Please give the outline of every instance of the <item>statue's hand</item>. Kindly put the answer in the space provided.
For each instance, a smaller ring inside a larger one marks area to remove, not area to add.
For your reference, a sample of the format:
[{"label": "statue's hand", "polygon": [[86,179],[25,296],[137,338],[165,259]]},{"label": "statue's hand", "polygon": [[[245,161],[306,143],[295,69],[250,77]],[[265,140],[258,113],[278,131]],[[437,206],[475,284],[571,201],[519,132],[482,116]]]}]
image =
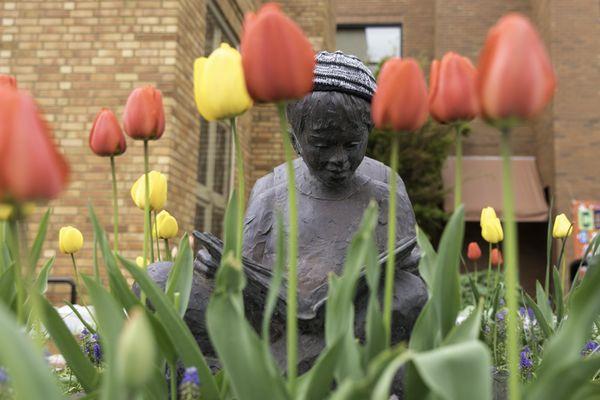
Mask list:
[{"label": "statue's hand", "polygon": [[213,267],[217,264],[214,259],[211,255],[205,248],[201,248],[196,254],[193,264],[195,270],[200,272],[208,277],[213,277],[216,269]]}]

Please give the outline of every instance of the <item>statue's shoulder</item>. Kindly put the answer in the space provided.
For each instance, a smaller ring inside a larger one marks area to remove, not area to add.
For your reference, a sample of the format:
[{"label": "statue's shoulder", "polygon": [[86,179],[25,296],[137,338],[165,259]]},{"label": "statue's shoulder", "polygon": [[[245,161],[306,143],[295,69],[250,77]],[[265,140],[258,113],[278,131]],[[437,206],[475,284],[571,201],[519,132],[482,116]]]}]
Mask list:
[{"label": "statue's shoulder", "polygon": [[367,176],[373,180],[386,184],[389,182],[389,174],[391,170],[388,166],[377,160],[365,156],[362,162],[356,172]]},{"label": "statue's shoulder", "polygon": [[[268,196],[273,196],[276,190],[276,188],[287,183],[287,173],[286,164],[282,163],[274,168],[273,171],[258,179],[255,183],[251,193],[251,198],[265,194]],[[301,158],[294,159],[294,168],[297,169],[301,167]]]}]

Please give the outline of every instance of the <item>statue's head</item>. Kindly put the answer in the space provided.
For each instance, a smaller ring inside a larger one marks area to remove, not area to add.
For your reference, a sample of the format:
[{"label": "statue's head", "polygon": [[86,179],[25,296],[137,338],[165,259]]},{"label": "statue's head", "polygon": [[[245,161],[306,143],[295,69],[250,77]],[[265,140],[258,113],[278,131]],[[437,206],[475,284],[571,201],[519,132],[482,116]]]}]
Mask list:
[{"label": "statue's head", "polygon": [[288,104],[287,114],[292,130],[292,139],[296,150],[306,163],[310,172],[323,184],[333,187],[347,184],[364,158],[369,134],[373,127],[370,109],[370,102],[375,90],[375,79],[369,69],[356,58],[339,52],[332,53],[322,52],[317,55],[313,91],[302,99]]}]

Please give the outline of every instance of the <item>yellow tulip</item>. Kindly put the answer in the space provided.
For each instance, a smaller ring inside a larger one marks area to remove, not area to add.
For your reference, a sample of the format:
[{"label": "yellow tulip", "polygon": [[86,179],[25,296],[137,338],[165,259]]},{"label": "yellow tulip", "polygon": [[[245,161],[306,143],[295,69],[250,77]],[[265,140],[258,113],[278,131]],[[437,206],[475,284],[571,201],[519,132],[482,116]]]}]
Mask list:
[{"label": "yellow tulip", "polygon": [[[0,203],[0,221],[4,221],[9,220],[12,216],[13,218],[14,210],[15,209],[13,205],[8,203]],[[32,215],[36,208],[35,203],[31,202],[25,202],[21,208],[21,212],[23,216],[27,216]]]},{"label": "yellow tulip", "polygon": [[[165,175],[157,171],[149,171],[149,197],[151,210],[159,210],[163,208],[167,199],[167,180]],[[143,210],[145,206],[145,177],[143,174],[133,185],[131,188],[131,196],[137,207]]]},{"label": "yellow tulip", "polygon": [[481,221],[481,225],[483,225],[483,221],[487,221],[489,219],[493,219],[497,218],[497,216],[493,207],[486,207],[482,209],[480,221]]},{"label": "yellow tulip", "polygon": [[480,223],[482,229],[481,234],[484,239],[485,240],[490,243],[497,243],[503,240],[503,231],[501,223],[499,219],[496,215],[495,210],[491,207],[482,208]]},{"label": "yellow tulip", "polygon": [[[170,239],[176,237],[178,230],[178,224],[175,218],[169,213],[165,209],[157,215],[156,220],[158,233],[158,237],[162,239]],[[153,229],[153,232],[156,232],[156,229]]]},{"label": "yellow tulip", "polygon": [[59,248],[62,253],[67,254],[73,254],[77,252],[82,248],[83,244],[83,236],[79,230],[71,226],[62,227],[59,232]]},{"label": "yellow tulip", "polygon": [[143,258],[142,256],[138,256],[136,259],[136,265],[141,268],[142,268],[148,263],[145,263]]},{"label": "yellow tulip", "polygon": [[0,203],[0,221],[5,221],[11,218],[11,217],[13,213],[14,209],[13,205],[5,203]]},{"label": "yellow tulip", "polygon": [[564,238],[570,236],[572,232],[572,224],[563,212],[562,214],[557,215],[554,222],[553,231],[553,238]]},{"label": "yellow tulip", "polygon": [[252,100],[247,91],[240,52],[223,42],[220,47],[211,53],[209,57],[200,57],[194,61],[194,94],[196,105],[200,114],[207,120],[211,121],[221,119],[231,118],[243,113],[252,106]]}]

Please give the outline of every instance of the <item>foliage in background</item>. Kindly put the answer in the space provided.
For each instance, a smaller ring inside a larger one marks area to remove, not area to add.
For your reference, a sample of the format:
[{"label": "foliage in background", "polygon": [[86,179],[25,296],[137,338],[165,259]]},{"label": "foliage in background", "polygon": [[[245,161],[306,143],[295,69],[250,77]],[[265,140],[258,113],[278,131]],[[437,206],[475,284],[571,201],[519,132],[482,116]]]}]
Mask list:
[{"label": "foliage in background", "polygon": [[[437,243],[448,216],[443,209],[444,193],[441,174],[443,165],[452,147],[453,139],[452,127],[438,124],[430,119],[419,131],[412,133],[408,132],[398,135],[400,143],[399,152],[399,164],[398,173],[404,182],[409,197],[414,208],[417,224],[431,238],[433,243]],[[387,164],[390,158],[389,133],[375,129],[370,135],[367,150],[367,156],[381,161]]]}]

